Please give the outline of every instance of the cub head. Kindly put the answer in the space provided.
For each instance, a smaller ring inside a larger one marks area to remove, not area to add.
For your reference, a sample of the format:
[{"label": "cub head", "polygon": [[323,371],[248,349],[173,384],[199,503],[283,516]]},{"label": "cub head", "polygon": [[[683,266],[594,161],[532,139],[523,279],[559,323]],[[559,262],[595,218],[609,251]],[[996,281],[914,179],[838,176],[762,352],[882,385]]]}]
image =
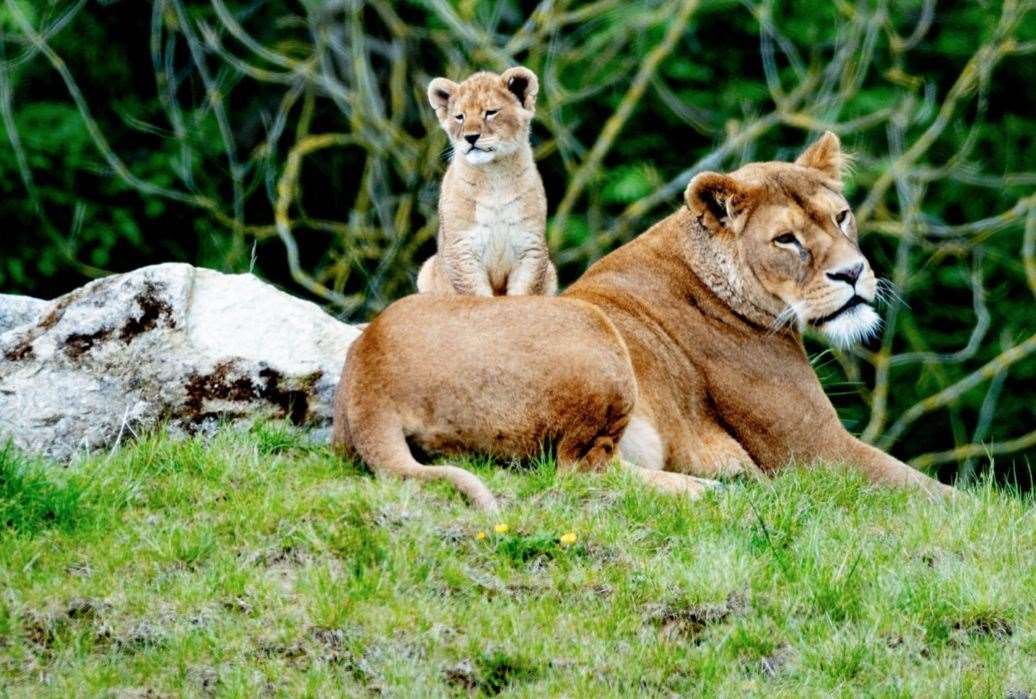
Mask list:
[{"label": "cub head", "polygon": [[528,142],[529,127],[533,117],[538,89],[538,79],[533,72],[522,66],[506,70],[501,76],[490,72],[477,72],[459,84],[442,77],[433,79],[428,86],[428,98],[442,127],[447,134],[455,153],[460,155],[471,165],[483,165],[515,152]]},{"label": "cub head", "polygon": [[847,346],[873,335],[881,324],[873,306],[878,290],[877,279],[858,245],[857,225],[850,207],[842,192],[842,174],[847,161],[836,135],[827,131],[819,140],[804,151],[794,163],[770,162],[749,164],[729,174],[707,172],[696,175],[686,190],[687,204],[706,230],[705,234],[724,249],[725,275],[735,281],[741,299],[773,318],[774,329],[790,323],[817,328],[836,344]]}]

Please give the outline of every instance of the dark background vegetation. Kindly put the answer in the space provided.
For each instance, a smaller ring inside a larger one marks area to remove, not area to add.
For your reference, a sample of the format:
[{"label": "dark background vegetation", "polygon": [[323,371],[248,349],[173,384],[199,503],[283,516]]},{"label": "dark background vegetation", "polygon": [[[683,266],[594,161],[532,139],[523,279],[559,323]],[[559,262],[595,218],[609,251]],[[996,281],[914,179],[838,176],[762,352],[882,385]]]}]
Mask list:
[{"label": "dark background vegetation", "polygon": [[417,266],[434,249],[435,203],[447,145],[424,99],[428,79],[525,64],[542,76],[534,142],[550,205],[549,237],[564,282],[677,206],[690,175],[705,169],[728,169],[755,159],[791,158],[824,129],[834,129],[858,159],[849,193],[862,227],[864,248],[880,274],[894,281],[904,302],[885,307],[885,336],[857,352],[838,352],[807,340],[818,370],[849,429],[946,479],[993,470],[1027,488],[1036,439],[1036,89],[1036,9],[1031,2],[820,1],[472,2],[157,0],[0,0],[0,290],[51,298],[99,275],[162,261],[186,261],[227,271],[253,271],[349,320],[364,320],[412,288]]}]

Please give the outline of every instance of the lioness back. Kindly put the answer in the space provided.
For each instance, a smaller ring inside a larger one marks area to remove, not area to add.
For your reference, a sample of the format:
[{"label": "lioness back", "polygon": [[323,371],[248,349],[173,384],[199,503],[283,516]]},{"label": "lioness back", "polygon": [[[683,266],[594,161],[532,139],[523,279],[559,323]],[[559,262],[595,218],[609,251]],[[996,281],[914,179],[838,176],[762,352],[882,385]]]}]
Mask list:
[{"label": "lioness back", "polygon": [[[490,298],[413,296],[399,300],[378,316],[350,348],[335,413],[349,421],[352,446],[364,456],[364,440],[373,438],[362,425],[379,424],[388,414],[412,443],[432,453],[479,452],[510,456],[537,456],[545,444],[578,427],[599,431],[603,414],[631,410],[637,390],[626,348],[611,322],[600,311],[580,301],[539,297]],[[600,406],[587,405],[586,395],[599,396]]]}]

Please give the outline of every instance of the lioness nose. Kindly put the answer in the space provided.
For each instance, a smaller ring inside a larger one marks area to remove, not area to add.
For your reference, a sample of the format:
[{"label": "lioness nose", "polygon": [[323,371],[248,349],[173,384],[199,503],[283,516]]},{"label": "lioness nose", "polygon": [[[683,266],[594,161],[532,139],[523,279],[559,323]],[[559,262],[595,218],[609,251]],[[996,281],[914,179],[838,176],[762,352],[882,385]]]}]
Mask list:
[{"label": "lioness nose", "polygon": [[844,268],[835,272],[828,272],[827,275],[832,281],[842,281],[853,287],[861,275],[864,268],[862,261],[850,267]]},{"label": "lioness nose", "polygon": [[468,134],[464,135],[464,138],[469,144],[474,145],[478,140],[481,134]]}]

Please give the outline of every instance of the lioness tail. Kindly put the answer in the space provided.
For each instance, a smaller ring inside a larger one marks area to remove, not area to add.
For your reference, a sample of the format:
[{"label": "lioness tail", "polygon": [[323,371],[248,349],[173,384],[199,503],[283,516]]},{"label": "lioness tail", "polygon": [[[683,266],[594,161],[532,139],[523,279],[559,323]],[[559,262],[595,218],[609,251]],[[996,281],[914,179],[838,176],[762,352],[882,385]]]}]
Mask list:
[{"label": "lioness tail", "polygon": [[412,478],[420,480],[445,480],[450,482],[476,506],[484,511],[491,512],[498,510],[497,501],[491,492],[476,475],[462,468],[452,465],[430,466],[419,463],[412,455],[401,428],[382,424],[373,428],[355,443],[356,450],[366,463],[376,472],[389,473],[404,478]]}]

